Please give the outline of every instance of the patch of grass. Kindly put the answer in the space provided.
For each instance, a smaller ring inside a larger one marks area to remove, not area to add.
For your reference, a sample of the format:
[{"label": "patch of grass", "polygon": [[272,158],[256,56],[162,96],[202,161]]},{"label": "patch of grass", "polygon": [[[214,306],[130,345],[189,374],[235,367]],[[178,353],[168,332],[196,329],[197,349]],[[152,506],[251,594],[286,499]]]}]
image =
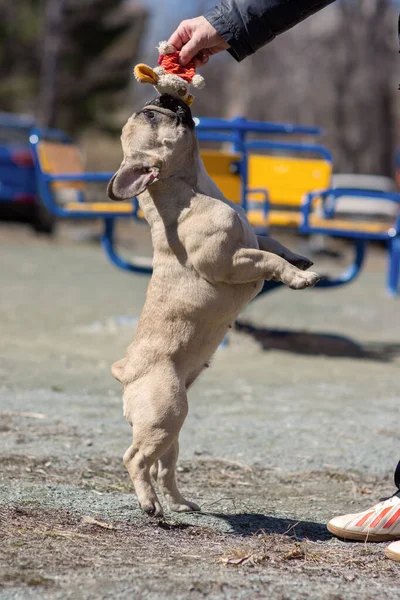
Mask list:
[{"label": "patch of grass", "polygon": [[216,560],[222,564],[233,565],[275,563],[282,563],[295,560],[299,560],[305,562],[320,563],[324,561],[324,557],[321,554],[321,548],[318,546],[318,552],[311,546],[311,542],[305,541],[299,542],[283,535],[275,534],[268,534],[262,532],[255,535],[248,543],[238,547],[234,547],[229,550],[222,556]]},{"label": "patch of grass", "polygon": [[269,565],[282,569],[293,568],[319,567],[319,570],[336,571],[349,577],[356,577],[361,572],[368,572],[375,578],[381,574],[397,571],[396,565],[386,560],[382,548],[368,547],[362,544],[350,544],[334,540],[328,543],[314,542],[307,539],[301,540],[278,534],[268,534],[262,531],[256,534],[246,543],[239,546],[232,546],[224,551],[216,560],[220,564],[236,567],[242,566]]},{"label": "patch of grass", "polygon": [[6,573],[2,575],[2,581],[4,586],[12,586],[18,584],[22,584],[28,586],[38,586],[49,587],[55,584],[54,580],[37,573],[32,573],[21,571],[16,571],[12,572]]},{"label": "patch of grass", "polygon": [[46,586],[46,587],[54,583],[54,580],[44,577],[40,575],[32,575],[26,579],[26,584],[29,586]]},{"label": "patch of grass", "polygon": [[190,538],[194,538],[207,539],[215,538],[219,534],[215,530],[210,527],[204,526],[192,526],[188,528],[188,533]]}]

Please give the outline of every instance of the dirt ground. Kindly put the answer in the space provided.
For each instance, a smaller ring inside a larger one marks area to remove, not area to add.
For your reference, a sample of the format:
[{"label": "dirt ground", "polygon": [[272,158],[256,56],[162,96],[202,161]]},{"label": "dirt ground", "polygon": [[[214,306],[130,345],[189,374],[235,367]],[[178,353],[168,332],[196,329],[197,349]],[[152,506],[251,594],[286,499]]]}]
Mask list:
[{"label": "dirt ground", "polygon": [[[312,600],[399,599],[400,565],[384,558],[384,544],[347,543],[331,537],[324,525],[335,514],[358,511],[393,493],[392,473],[400,454],[400,336],[399,301],[387,296],[384,287],[385,255],[380,247],[371,251],[365,272],[354,284],[339,289],[296,292],[280,289],[249,305],[225,348],[218,351],[211,366],[190,393],[190,413],[182,433],[178,476],[184,494],[201,505],[202,513],[190,515],[167,514],[163,522],[142,517],[121,457],[130,443],[130,429],[123,419],[120,387],[109,374],[110,363],[122,357],[131,340],[145,295],[147,278],[121,273],[107,262],[96,240],[96,226],[64,224],[53,241],[37,238],[22,226],[1,225],[0,364],[0,600],[57,599],[230,599]],[[147,229],[126,225],[121,233],[126,252],[149,253]],[[345,259],[316,259],[316,270],[325,273],[344,268]],[[292,239],[290,245],[304,251],[304,240]]]}]

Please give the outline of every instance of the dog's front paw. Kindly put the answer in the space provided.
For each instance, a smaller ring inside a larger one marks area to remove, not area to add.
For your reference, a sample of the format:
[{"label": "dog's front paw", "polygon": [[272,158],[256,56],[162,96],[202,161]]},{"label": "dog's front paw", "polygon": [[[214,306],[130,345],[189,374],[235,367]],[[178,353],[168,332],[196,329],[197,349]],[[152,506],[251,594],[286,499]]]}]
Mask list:
[{"label": "dog's front paw", "polygon": [[176,512],[185,512],[200,511],[201,509],[196,503],[185,500],[184,502],[178,503],[170,503],[169,506],[170,510]]},{"label": "dog's front paw", "polygon": [[321,280],[321,276],[314,272],[297,272],[293,277],[289,284],[289,288],[297,290],[304,289],[308,287],[313,287]]}]

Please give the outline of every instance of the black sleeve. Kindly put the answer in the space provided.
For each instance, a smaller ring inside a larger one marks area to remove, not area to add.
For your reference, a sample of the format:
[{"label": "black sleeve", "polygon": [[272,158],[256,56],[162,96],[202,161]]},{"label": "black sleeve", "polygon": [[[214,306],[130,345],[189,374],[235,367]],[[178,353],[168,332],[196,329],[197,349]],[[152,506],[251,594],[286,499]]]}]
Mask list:
[{"label": "black sleeve", "polygon": [[229,51],[236,60],[240,61],[256,51],[282,33],[334,1],[335,0],[222,0],[219,4],[204,15],[207,19],[230,45]]}]

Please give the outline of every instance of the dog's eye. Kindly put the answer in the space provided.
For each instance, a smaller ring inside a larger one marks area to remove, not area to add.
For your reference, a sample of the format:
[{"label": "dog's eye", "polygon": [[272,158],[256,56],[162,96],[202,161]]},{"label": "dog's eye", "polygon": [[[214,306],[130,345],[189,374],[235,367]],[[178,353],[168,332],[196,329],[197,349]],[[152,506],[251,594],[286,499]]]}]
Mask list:
[{"label": "dog's eye", "polygon": [[148,120],[150,122],[154,122],[154,121],[156,118],[155,112],[153,111],[149,111],[147,110],[142,112],[144,113],[146,120]]}]

